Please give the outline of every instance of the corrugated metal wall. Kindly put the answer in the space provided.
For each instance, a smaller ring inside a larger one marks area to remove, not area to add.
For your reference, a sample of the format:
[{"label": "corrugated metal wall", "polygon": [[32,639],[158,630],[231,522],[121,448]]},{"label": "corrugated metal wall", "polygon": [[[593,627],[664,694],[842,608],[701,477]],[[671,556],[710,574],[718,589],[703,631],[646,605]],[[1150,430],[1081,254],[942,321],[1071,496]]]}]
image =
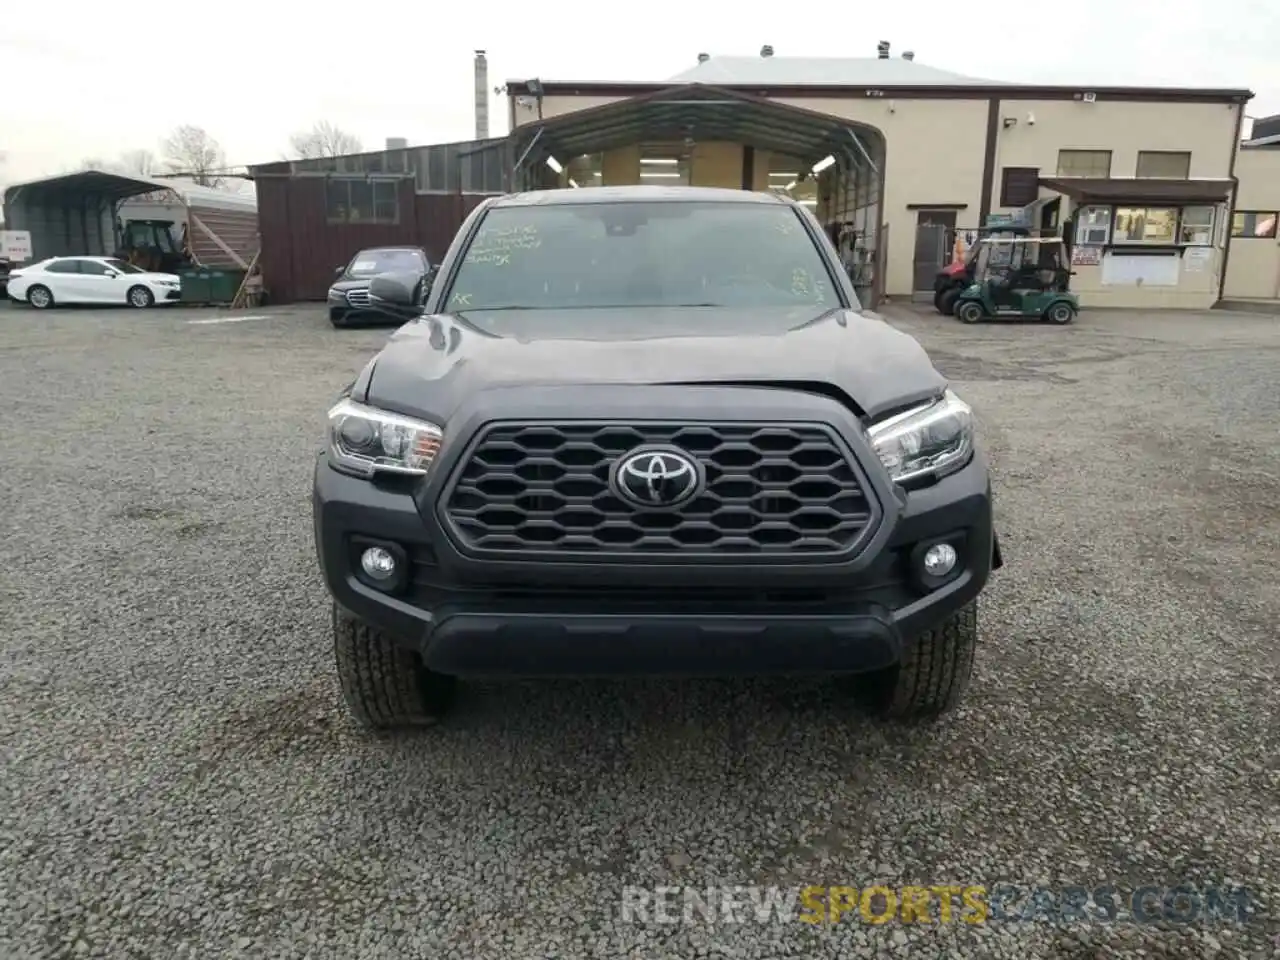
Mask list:
[{"label": "corrugated metal wall", "polygon": [[[264,286],[272,303],[324,300],[337,266],[344,264],[361,248],[386,245],[412,245],[424,247],[434,262],[442,258],[462,221],[487,196],[505,192],[509,173],[507,140],[493,139],[302,161],[274,163],[251,168],[257,187],[258,216]],[[331,181],[395,183],[398,214],[393,222],[335,222],[327,192]]]},{"label": "corrugated metal wall", "polygon": [[263,248],[260,261],[266,291],[272,303],[324,300],[337,266],[346,264],[357,251],[367,247],[404,244],[424,247],[434,262],[442,258],[464,218],[485,198],[478,194],[416,194],[413,180],[407,178],[397,181],[400,222],[393,224],[371,224],[330,223],[327,216],[326,177],[272,177],[258,180],[258,214]]},{"label": "corrugated metal wall", "polygon": [[19,188],[6,195],[5,220],[8,229],[31,231],[34,262],[55,256],[82,255],[110,255],[114,248],[113,202],[99,198],[85,199],[78,203],[67,203],[52,198],[47,202],[32,197]]},{"label": "corrugated metal wall", "polygon": [[510,146],[506,137],[481,141],[467,141],[410,148],[270,164],[254,168],[254,172],[273,172],[348,174],[413,174],[419,192],[503,193],[509,189]]},{"label": "corrugated metal wall", "polygon": [[259,248],[258,214],[256,210],[229,210],[193,204],[189,208],[188,238],[192,254],[198,263],[203,266],[233,269],[247,269]]}]

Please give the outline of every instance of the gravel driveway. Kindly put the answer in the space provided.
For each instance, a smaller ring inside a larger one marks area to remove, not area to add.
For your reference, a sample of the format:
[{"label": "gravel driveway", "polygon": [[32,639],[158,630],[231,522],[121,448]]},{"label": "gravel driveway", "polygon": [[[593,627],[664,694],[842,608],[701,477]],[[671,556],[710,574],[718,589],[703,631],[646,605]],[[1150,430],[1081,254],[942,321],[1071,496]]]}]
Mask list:
[{"label": "gravel driveway", "polygon": [[[832,684],[820,682],[466,684],[456,714],[441,731],[380,741],[355,732],[337,701],[325,601],[311,542],[309,482],[326,406],[388,332],[331,330],[319,309],[263,311],[261,319],[222,324],[212,311],[34,312],[0,307],[0,539],[5,550],[0,584],[0,957],[341,958],[812,957],[1272,957],[1280,882],[1280,781],[1276,756],[1280,537],[1280,323],[1260,316],[1087,313],[1073,328],[962,325],[905,309],[886,312],[921,338],[979,413],[993,459],[1005,563],[985,599],[986,636],[966,706],[941,727],[902,729],[865,721]],[[1258,913],[1248,922],[889,924],[769,922],[622,923],[625,886],[996,884],[1246,886]]]}]

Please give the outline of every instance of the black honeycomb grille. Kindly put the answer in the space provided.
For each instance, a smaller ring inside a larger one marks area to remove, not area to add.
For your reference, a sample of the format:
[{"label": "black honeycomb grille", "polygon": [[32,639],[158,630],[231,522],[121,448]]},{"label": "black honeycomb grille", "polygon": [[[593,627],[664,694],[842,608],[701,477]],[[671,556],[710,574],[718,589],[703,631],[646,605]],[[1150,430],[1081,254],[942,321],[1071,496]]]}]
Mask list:
[{"label": "black honeycomb grille", "polygon": [[[871,520],[871,507],[842,448],[825,427],[803,424],[608,424],[584,423],[491,424],[466,458],[446,501],[445,515],[464,547],[479,551],[520,554],[697,553],[723,556],[779,553],[832,554],[847,551]],[[608,483],[611,467],[624,455],[647,444],[674,445],[701,463],[707,483],[698,497],[674,510],[645,510],[619,498]]]}]

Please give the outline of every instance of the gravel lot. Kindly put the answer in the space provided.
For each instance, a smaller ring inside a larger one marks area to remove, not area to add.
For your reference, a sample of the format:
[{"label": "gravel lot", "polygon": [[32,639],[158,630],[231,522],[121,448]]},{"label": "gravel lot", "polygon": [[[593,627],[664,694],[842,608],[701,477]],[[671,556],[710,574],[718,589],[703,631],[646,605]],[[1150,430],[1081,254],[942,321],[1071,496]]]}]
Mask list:
[{"label": "gravel lot", "polygon": [[[4,627],[0,641],[0,956],[341,958],[929,956],[954,958],[1270,957],[1280,926],[1280,778],[1276,762],[1280,504],[1280,325],[1272,317],[1087,313],[1074,327],[964,326],[902,307],[885,312],[921,338],[980,414],[994,467],[1006,565],[986,595],[986,638],[966,707],[940,727],[899,729],[865,721],[830,684],[819,682],[469,684],[443,730],[380,741],[355,732],[337,701],[324,594],[311,543],[309,481],[327,404],[385,338],[387,330],[332,331],[319,309],[265,311],[233,324],[214,311],[34,312],[0,307],[0,476]],[[618,915],[624,885],[867,884],[891,884],[1246,884],[1259,912],[1249,924],[990,923],[985,925],[623,924]]]}]

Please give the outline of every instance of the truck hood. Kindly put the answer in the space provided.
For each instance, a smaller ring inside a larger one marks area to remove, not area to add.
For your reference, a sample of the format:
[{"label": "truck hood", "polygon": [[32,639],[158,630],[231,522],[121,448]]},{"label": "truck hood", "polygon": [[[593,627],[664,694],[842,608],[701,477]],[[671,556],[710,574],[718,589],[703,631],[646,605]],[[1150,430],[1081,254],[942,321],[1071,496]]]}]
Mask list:
[{"label": "truck hood", "polygon": [[356,397],[383,409],[446,424],[465,399],[488,388],[524,385],[661,384],[795,385],[843,395],[858,413],[871,417],[938,395],[946,384],[919,343],[870,312],[836,309],[679,307],[665,308],[471,311],[457,314],[422,316],[396,331],[356,385]]},{"label": "truck hood", "polygon": [[373,277],[358,278],[344,277],[333,280],[329,287],[332,291],[345,292],[355,289],[365,289],[369,287]]}]

